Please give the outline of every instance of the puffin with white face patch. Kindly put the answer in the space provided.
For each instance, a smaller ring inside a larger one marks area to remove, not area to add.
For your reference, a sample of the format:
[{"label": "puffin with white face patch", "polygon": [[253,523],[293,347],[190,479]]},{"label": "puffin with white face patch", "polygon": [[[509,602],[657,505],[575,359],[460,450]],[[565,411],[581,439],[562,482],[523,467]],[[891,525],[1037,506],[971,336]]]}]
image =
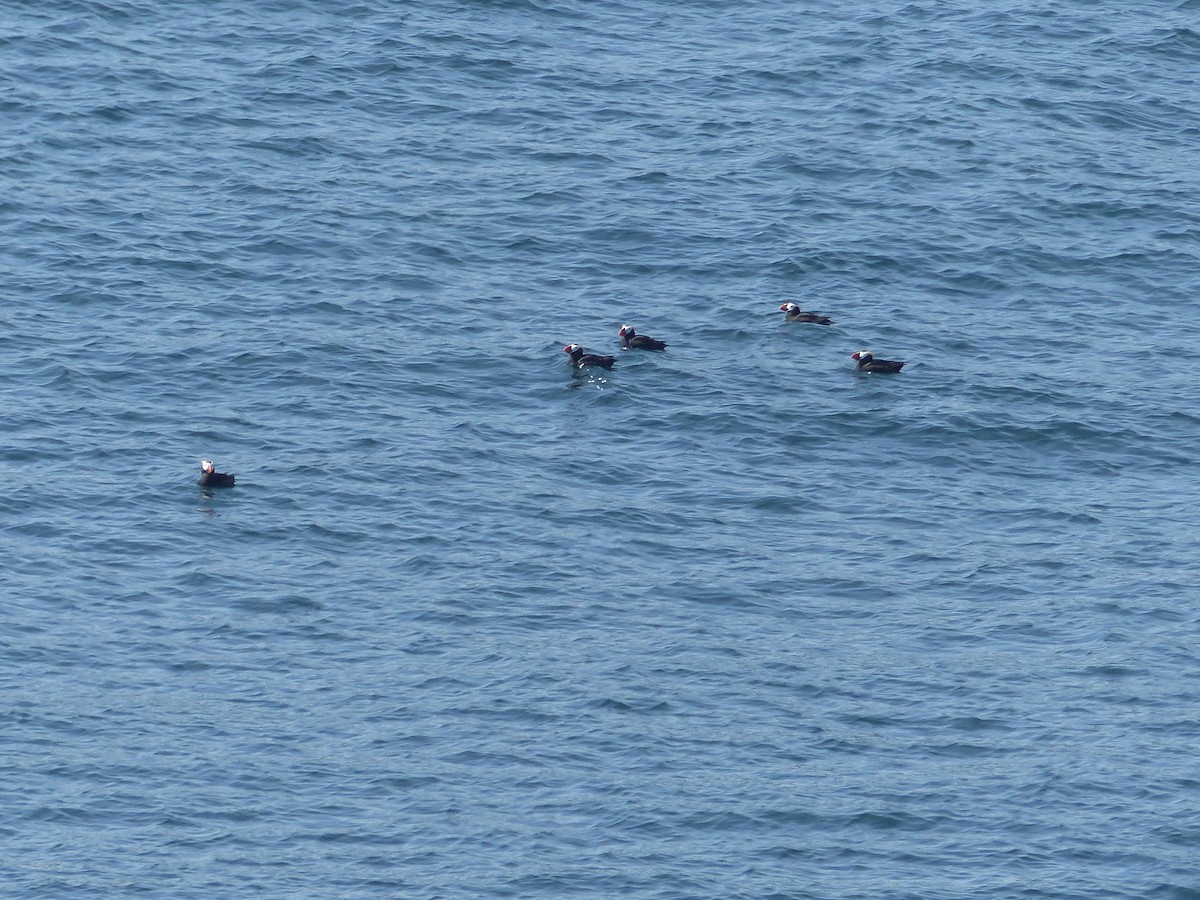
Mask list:
[{"label": "puffin with white face patch", "polygon": [[571,363],[575,368],[580,369],[587,367],[598,367],[611,370],[617,359],[612,356],[587,353],[582,346],[573,343],[564,347],[562,351],[569,355]]},{"label": "puffin with white face patch", "polygon": [[201,486],[210,487],[233,487],[235,484],[235,476],[232,474],[222,473],[215,471],[214,464],[208,460],[201,460],[201,475],[198,481]]},{"label": "puffin with white face patch", "polygon": [[636,349],[660,351],[665,350],[667,346],[666,342],[643,335],[638,335],[632,325],[623,324],[618,331],[622,350]]},{"label": "puffin with white face patch", "polygon": [[858,371],[867,373],[884,374],[890,374],[899,373],[906,363],[902,361],[876,359],[871,351],[858,351],[851,355],[851,359],[856,360]]},{"label": "puffin with white face patch", "polygon": [[813,312],[804,311],[798,305],[793,302],[789,302],[780,306],[778,310],[786,312],[785,320],[789,322],[826,325],[832,325],[833,323],[829,317]]}]

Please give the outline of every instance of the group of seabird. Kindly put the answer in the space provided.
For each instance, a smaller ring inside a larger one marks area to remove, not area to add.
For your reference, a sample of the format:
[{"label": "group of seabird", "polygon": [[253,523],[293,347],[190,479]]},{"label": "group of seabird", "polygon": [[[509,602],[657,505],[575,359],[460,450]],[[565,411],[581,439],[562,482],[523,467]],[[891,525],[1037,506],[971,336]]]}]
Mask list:
[{"label": "group of seabird", "polygon": [[[587,352],[583,346],[572,342],[562,349],[568,355],[572,366],[577,369],[596,367],[607,370],[612,368],[617,360],[615,356]],[[859,372],[878,374],[898,373],[906,365],[904,361],[877,359],[872,352],[863,350],[852,354],[851,359],[855,361]],[[668,347],[666,342],[644,335],[638,334],[632,325],[623,324],[618,332],[621,349],[663,351]],[[788,302],[778,308],[783,311],[787,322],[828,326],[834,324],[829,317],[815,312],[805,311],[793,302]],[[234,487],[235,475],[215,471],[214,464],[208,460],[202,460],[199,484],[204,487]]]},{"label": "group of seabird", "polygon": [[[593,367],[612,369],[617,357],[587,352],[580,344],[572,343],[563,348],[563,352],[568,353],[572,366],[578,369]],[[904,361],[877,359],[871,351],[856,351],[851,356],[860,372],[878,374],[891,374],[900,372],[904,365]],[[622,349],[666,350],[667,344],[663,341],[637,334],[632,325],[623,324],[618,332]],[[818,313],[803,310],[795,302],[788,302],[778,308],[783,311],[787,322],[828,326],[834,324],[829,317]]]}]

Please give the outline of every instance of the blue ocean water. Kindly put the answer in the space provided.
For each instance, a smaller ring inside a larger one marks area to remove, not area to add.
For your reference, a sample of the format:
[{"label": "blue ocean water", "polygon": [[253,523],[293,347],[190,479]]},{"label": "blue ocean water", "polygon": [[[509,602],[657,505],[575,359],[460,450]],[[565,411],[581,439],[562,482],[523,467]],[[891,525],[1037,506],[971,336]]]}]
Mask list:
[{"label": "blue ocean water", "polygon": [[[1200,638],[1194,349],[1200,341],[1200,2],[685,3],[551,0],[390,2],[47,0],[0,6],[0,456],[6,479],[0,494],[0,883],[6,896],[1189,898],[1200,896]],[[612,372],[572,372],[561,350],[570,341],[619,358]],[[899,376],[858,375],[849,354],[865,348],[908,363]],[[621,323],[671,342],[665,354],[618,351]],[[833,317],[832,327],[787,325],[777,307],[789,299]],[[201,456],[238,475],[230,491],[197,488]]]}]

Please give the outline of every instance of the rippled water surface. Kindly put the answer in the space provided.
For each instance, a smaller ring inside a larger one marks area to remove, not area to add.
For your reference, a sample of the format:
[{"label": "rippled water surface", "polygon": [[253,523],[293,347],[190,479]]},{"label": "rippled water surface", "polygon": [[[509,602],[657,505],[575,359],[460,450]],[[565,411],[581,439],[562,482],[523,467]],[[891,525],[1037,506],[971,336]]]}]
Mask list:
[{"label": "rippled water surface", "polygon": [[[1197,390],[1191,357],[1200,341],[1200,3],[935,3],[315,2],[211,3],[49,0],[4,4],[0,24],[0,464],[0,723],[0,878],[12,896],[781,897],[1200,897]],[[561,350],[570,341],[619,358],[612,371],[573,372]],[[865,348],[908,363],[899,376],[858,375],[849,354]],[[618,350],[621,323],[670,342],[664,354]],[[201,456],[238,475],[232,491],[197,487]],[[785,324],[784,301],[832,316],[833,326]]]}]

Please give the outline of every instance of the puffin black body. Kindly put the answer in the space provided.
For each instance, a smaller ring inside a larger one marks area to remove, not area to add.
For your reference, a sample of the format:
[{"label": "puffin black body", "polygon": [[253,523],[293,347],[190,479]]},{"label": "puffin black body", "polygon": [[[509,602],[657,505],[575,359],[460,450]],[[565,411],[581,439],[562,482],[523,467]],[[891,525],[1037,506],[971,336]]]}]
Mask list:
[{"label": "puffin black body", "polygon": [[876,359],[870,351],[860,351],[851,355],[852,360],[856,360],[858,371],[870,373],[885,374],[899,373],[906,363],[902,361]]},{"label": "puffin black body", "polygon": [[231,474],[216,472],[213,463],[208,460],[201,460],[201,475],[198,482],[201,486],[210,487],[233,487],[235,483],[235,476]]},{"label": "puffin black body", "polygon": [[667,343],[663,341],[646,336],[637,334],[633,326],[626,324],[619,329],[620,342],[622,349],[636,349],[662,351],[666,349]]},{"label": "puffin black body", "polygon": [[780,306],[779,309],[786,312],[785,321],[792,322],[825,325],[832,325],[833,323],[829,317],[812,312],[804,311],[796,304],[791,301]]},{"label": "puffin black body", "polygon": [[582,346],[575,344],[569,344],[563,348],[564,352],[568,353],[573,366],[580,369],[593,366],[611,370],[617,359],[612,356],[587,353]]}]

